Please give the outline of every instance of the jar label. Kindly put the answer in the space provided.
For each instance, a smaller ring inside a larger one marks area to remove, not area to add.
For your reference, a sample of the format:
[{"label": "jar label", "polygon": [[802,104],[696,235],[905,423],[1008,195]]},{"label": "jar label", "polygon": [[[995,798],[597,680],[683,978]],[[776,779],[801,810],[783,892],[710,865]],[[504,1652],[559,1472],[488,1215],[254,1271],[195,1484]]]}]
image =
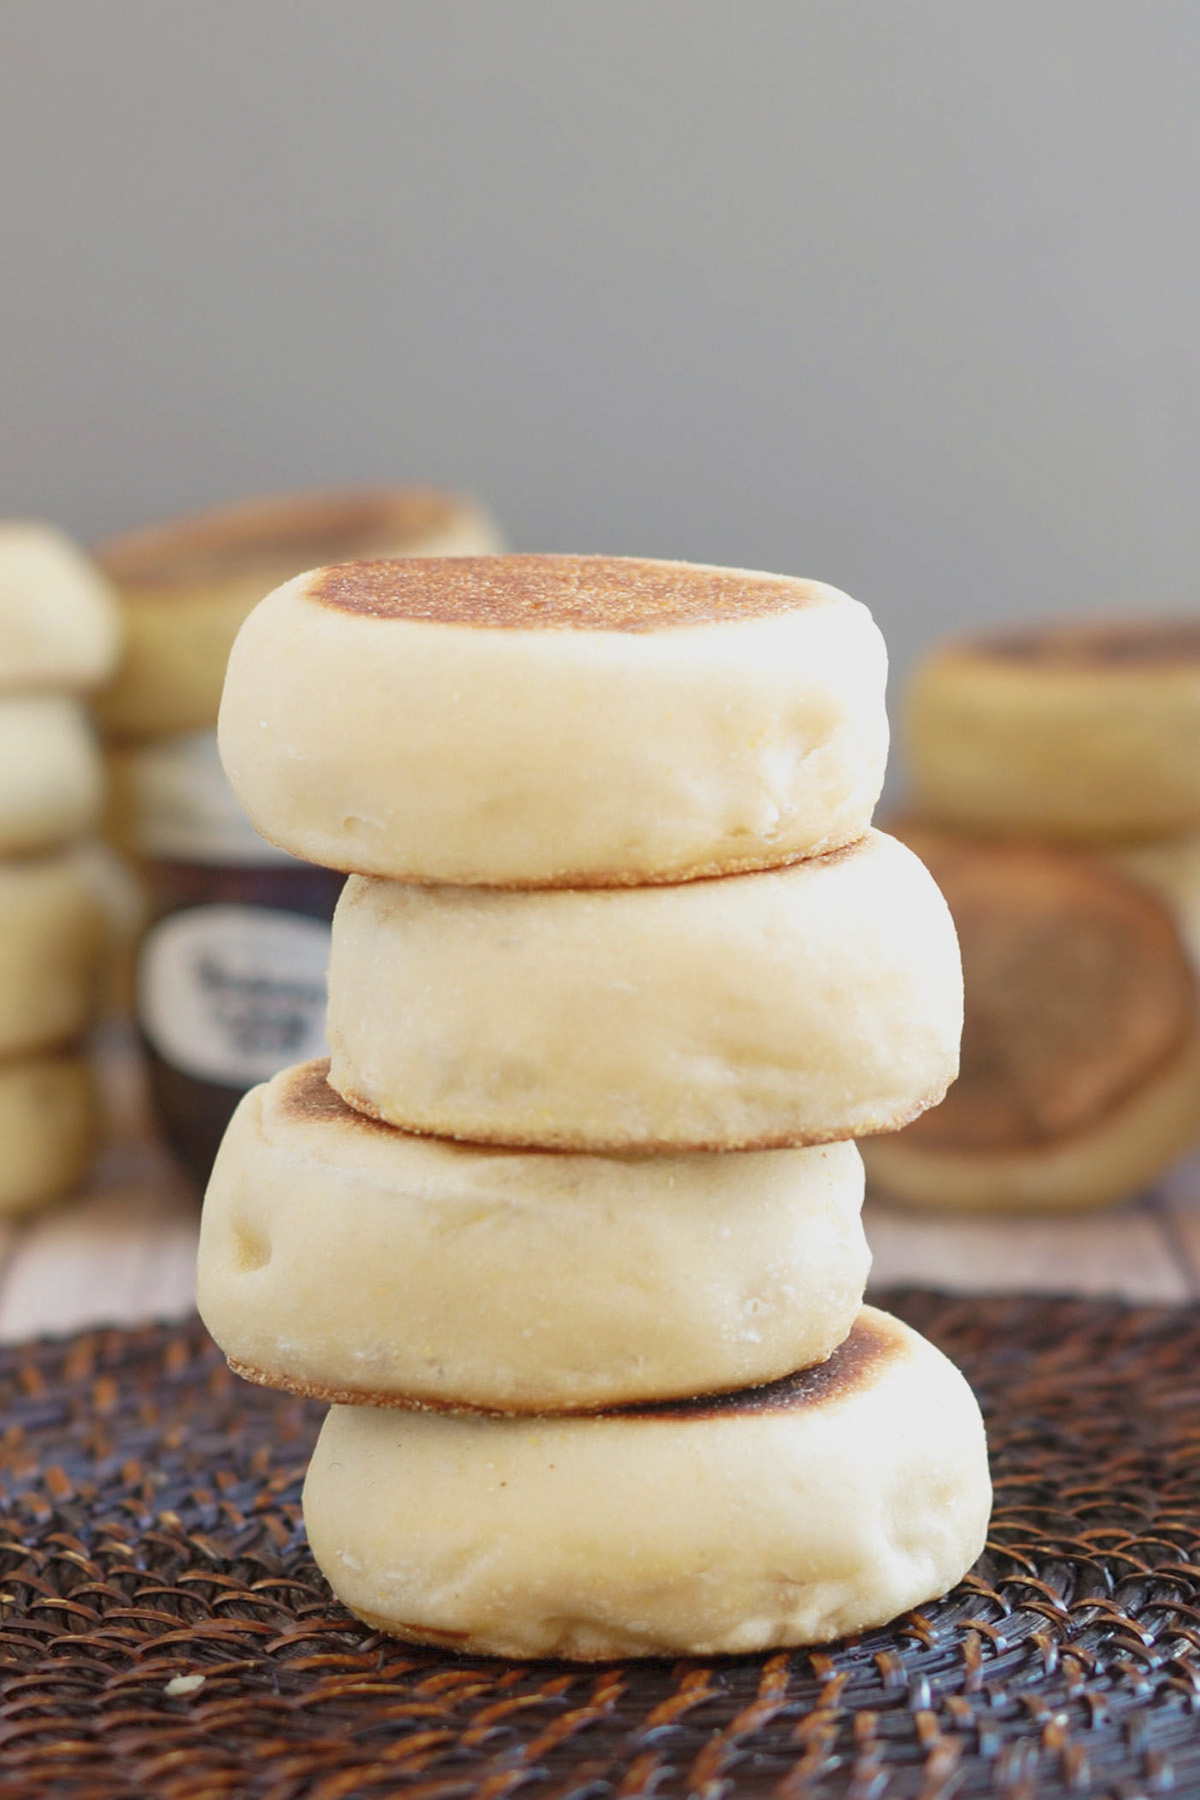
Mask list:
[{"label": "jar label", "polygon": [[286,1065],[328,1055],[325,1033],[326,975],[332,930],[326,922],[276,909],[223,903],[179,911],[158,921],[145,937],[138,964],[138,1015],[148,1038],[163,1059],[187,1075],[232,1086],[247,1086],[268,1079]]}]

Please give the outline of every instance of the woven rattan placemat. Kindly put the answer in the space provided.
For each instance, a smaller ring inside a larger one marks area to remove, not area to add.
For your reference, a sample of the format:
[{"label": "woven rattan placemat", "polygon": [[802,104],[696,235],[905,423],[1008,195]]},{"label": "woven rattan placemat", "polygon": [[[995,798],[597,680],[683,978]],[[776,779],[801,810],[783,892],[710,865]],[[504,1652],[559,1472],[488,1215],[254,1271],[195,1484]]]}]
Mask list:
[{"label": "woven rattan placemat", "polygon": [[853,1796],[1200,1794],[1200,1311],[1033,1298],[955,1300],[914,1292],[882,1297],[962,1363],[988,1413],[997,1495],[992,1547],[954,1595],[886,1629],[825,1651],[698,1663],[596,1666],[512,1665],[419,1652],[370,1634],[335,1604],[305,1551],[297,1497],[320,1409],[231,1379],[199,1325],[105,1332],[0,1351],[0,1795],[199,1800],[201,1796],[344,1797],[402,1795],[411,1800],[656,1796]]}]

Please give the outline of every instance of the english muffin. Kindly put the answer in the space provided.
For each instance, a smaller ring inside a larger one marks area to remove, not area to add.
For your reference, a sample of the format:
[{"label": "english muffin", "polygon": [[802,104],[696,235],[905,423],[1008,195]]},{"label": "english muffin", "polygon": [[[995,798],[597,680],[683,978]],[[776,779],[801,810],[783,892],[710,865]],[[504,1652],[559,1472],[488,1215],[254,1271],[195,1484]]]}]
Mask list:
[{"label": "english muffin", "polygon": [[56,1045],[77,1037],[95,1016],[109,929],[102,901],[93,878],[69,850],[34,857],[0,861],[0,1057],[9,1057]]},{"label": "english muffin", "polygon": [[332,1084],[353,1108],[410,1130],[485,1143],[603,1152],[749,1149],[827,1141],[895,1129],[941,1098],[956,1071],[961,1019],[961,973],[953,924],[941,895],[915,855],[895,840],[874,831],[851,848],[775,870],[668,886],[535,892],[412,886],[361,876],[348,880],[334,916],[328,989]]},{"label": "english muffin", "polygon": [[862,1162],[853,1144],[726,1156],[601,1157],[491,1149],[410,1135],[356,1115],[328,1086],[322,1062],[291,1068],[245,1097],[227,1131],[204,1200],[197,1299],[208,1327],[237,1370],[256,1380],[333,1400],[522,1411],[566,1411],[749,1386],[827,1357],[849,1330],[861,1304],[869,1260],[861,1228]]},{"label": "english muffin", "polygon": [[1200,1038],[1195,981],[1187,954],[1168,911],[1150,892],[1093,856],[1050,847],[958,839],[909,822],[898,827],[928,865],[948,900],[962,947],[966,1003],[960,1076],[943,1103],[895,1137],[866,1147],[869,1176],[887,1192],[916,1204],[1010,1208],[1088,1206],[1125,1196],[1148,1183],[1200,1133]]},{"label": "english muffin", "polygon": [[340,1600],[374,1629],[468,1653],[587,1660],[631,1656],[716,1655],[827,1641],[889,1620],[953,1587],[983,1549],[990,1504],[986,1446],[978,1407],[963,1377],[932,1345],[888,1315],[868,1308],[826,1364],[749,1393],[614,1411],[591,1417],[471,1417],[335,1406],[323,1427],[304,1488],[304,1515],[312,1553]]},{"label": "english muffin", "polygon": [[0,858],[55,848],[92,830],[99,821],[104,801],[104,770],[86,711],[77,698],[49,693],[0,695]]},{"label": "english muffin", "polygon": [[939,649],[918,669],[906,698],[903,735],[911,774],[914,809],[936,824],[980,832],[1083,843],[1147,839],[1200,829],[1200,621],[1200,617],[1071,624],[979,638]]},{"label": "english muffin", "polygon": [[513,887],[638,885],[769,867],[845,845],[864,834],[882,782],[887,745],[884,645],[865,607],[821,583],[744,571],[606,557],[514,556],[352,563],[303,575],[272,594],[246,621],[231,656],[219,727],[222,753],[232,783],[262,834],[294,853],[330,867],[413,882]]},{"label": "english muffin", "polygon": [[83,1057],[69,1050],[0,1063],[0,1216],[9,1217],[62,1197],[83,1178],[94,1152],[98,1126],[98,1103],[92,1071]]}]

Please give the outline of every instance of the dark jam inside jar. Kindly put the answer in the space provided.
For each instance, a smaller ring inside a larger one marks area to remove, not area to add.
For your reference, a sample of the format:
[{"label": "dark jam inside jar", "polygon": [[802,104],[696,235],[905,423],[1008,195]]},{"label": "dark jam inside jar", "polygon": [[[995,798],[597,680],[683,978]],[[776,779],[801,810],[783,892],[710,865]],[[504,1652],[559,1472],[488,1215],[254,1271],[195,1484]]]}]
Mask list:
[{"label": "dark jam inside jar", "polygon": [[135,798],[138,840],[150,893],[150,920],[138,954],[136,1005],[157,1122],[168,1144],[200,1186],[205,1184],[227,1123],[242,1094],[283,1067],[325,1054],[325,981],[332,914],[345,877],[279,853],[256,836],[224,781],[212,733],[196,733],[149,748],[139,762]]},{"label": "dark jam inside jar", "polygon": [[197,1182],[205,1183],[230,1116],[247,1088],[290,1063],[324,1053],[325,965],[328,954],[328,925],[345,877],[298,862],[293,868],[155,862],[146,865],[155,901],[139,964],[139,1022],[156,1116],[166,1141]]}]

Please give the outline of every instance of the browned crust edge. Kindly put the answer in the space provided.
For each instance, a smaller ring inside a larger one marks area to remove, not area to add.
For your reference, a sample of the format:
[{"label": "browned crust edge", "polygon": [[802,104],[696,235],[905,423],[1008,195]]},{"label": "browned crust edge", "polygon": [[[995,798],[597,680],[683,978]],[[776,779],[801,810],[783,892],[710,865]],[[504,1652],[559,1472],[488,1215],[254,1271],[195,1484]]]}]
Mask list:
[{"label": "browned crust edge", "polygon": [[[457,1652],[509,1660],[503,1653],[480,1648],[470,1632],[409,1625],[387,1619],[349,1604],[339,1593],[338,1598],[345,1609],[371,1630],[416,1645],[429,1645]],[[573,1659],[581,1661],[608,1661],[613,1659],[606,1656]],[[539,1659],[521,1658],[522,1662]]]},{"label": "browned crust edge", "polygon": [[826,1130],[801,1133],[787,1131],[755,1137],[735,1137],[692,1140],[651,1137],[632,1139],[573,1138],[562,1134],[532,1140],[526,1135],[502,1135],[475,1127],[459,1132],[399,1122],[387,1118],[373,1103],[351,1089],[336,1086],[330,1078],[329,1084],[353,1111],[380,1125],[390,1126],[414,1136],[487,1147],[539,1152],[549,1151],[606,1156],[639,1155],[685,1155],[699,1153],[723,1153],[808,1147],[898,1132],[945,1098],[950,1082],[902,1111],[870,1125],[842,1123]]},{"label": "browned crust edge", "polygon": [[1200,617],[1161,615],[1150,619],[1112,617],[1100,620],[1067,621],[986,635],[968,641],[963,647],[974,658],[1011,667],[1051,673],[1124,674],[1200,667]]},{"label": "browned crust edge", "polygon": [[[488,1138],[475,1133],[458,1137],[439,1131],[394,1123],[363,1097],[350,1098],[331,1081],[329,1058],[315,1059],[279,1073],[275,1116],[308,1125],[341,1125],[387,1134],[521,1155],[551,1156],[600,1154],[621,1158],[660,1154],[690,1154],[692,1145],[677,1146],[664,1140],[603,1146]],[[747,1144],[706,1143],[698,1148],[716,1154],[747,1149],[805,1148],[898,1131],[903,1126],[889,1123],[849,1133],[844,1128],[814,1137]],[[935,1098],[919,1103],[915,1111],[904,1116],[903,1125],[941,1101],[949,1084]]]},{"label": "browned crust edge", "polygon": [[[382,1410],[425,1413],[466,1418],[586,1418],[617,1417],[694,1402],[700,1408],[707,1403],[711,1411],[732,1409],[728,1404],[722,1409],[714,1403],[757,1392],[753,1385],[735,1389],[706,1389],[697,1394],[630,1401],[607,1400],[574,1402],[562,1397],[523,1401],[516,1397],[502,1405],[469,1399],[441,1399],[404,1391],[341,1387],[332,1383],[306,1380],[283,1371],[270,1373],[229,1354],[226,1359],[231,1372],[252,1384],[333,1406],[359,1406]],[[786,1375],[758,1385],[766,1389],[792,1377]]]},{"label": "browned crust edge", "polygon": [[[698,1649],[663,1645],[632,1650],[629,1637],[614,1638],[608,1649],[562,1650],[532,1656],[514,1647],[503,1651],[467,1631],[460,1632],[393,1621],[351,1605],[338,1594],[340,1604],[370,1630],[412,1645],[429,1645],[478,1660],[494,1660],[524,1666],[548,1663],[557,1666],[564,1661],[588,1667],[623,1661],[634,1656],[677,1662],[684,1657],[730,1655],[704,1646]],[[835,1642],[839,1634],[828,1629],[824,1634],[805,1638],[804,1646],[814,1648],[822,1644]],[[782,1649],[803,1647],[788,1640],[776,1646]]]},{"label": "browned crust edge", "polygon": [[825,1359],[760,1384],[628,1402],[566,1403],[525,1403],[515,1400],[503,1406],[370,1389],[352,1389],[297,1378],[285,1372],[269,1373],[230,1355],[226,1357],[231,1372],[253,1384],[334,1405],[370,1407],[379,1410],[432,1413],[466,1418],[554,1418],[675,1419],[690,1421],[739,1414],[782,1413],[837,1400],[861,1389],[882,1363],[904,1351],[903,1339],[859,1314],[847,1336]]},{"label": "browned crust edge", "polygon": [[[585,892],[668,886],[681,886],[743,874],[768,873],[805,863],[831,860],[863,843],[873,832],[869,814],[864,827],[840,837],[819,840],[815,845],[782,855],[749,855],[650,871],[567,870],[529,880],[491,880],[479,874],[468,880],[421,873],[362,868],[347,861],[333,861],[322,851],[319,866],[341,874],[376,880],[388,880],[405,887],[458,887],[500,892],[578,891]],[[255,830],[275,847],[303,860],[314,861],[311,851],[273,836],[255,820]]]}]

